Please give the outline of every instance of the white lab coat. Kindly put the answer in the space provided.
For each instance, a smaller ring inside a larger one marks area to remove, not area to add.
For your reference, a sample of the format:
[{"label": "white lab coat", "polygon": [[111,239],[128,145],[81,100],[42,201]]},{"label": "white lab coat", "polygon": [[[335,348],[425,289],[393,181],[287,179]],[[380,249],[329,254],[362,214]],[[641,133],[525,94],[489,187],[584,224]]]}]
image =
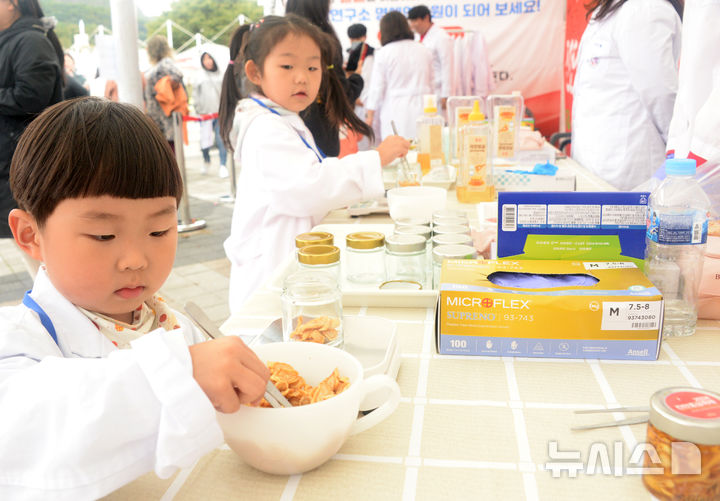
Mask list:
[{"label": "white lab coat", "polygon": [[202,340],[201,335],[186,318],[176,313],[182,328],[171,332],[158,329],[134,341],[131,349],[119,350],[99,332],[89,319],[55,289],[44,270],[39,269],[31,296],[48,314],[56,330],[58,341],[57,345],[40,322],[37,314],[23,305],[0,308],[0,461],[0,499],[94,499],[107,494],[153,469],[160,477],[167,478],[179,468],[186,467],[222,443],[222,433],[217,423],[213,406],[192,376],[192,365],[187,345]]},{"label": "white lab coat", "polygon": [[438,98],[446,98],[452,95],[453,67],[453,45],[452,40],[444,29],[433,23],[422,38],[421,43],[432,51],[432,58],[434,78],[433,88],[435,93]]},{"label": "white lab coat", "polygon": [[[371,55],[366,56],[360,73],[364,82],[364,86],[359,98],[363,105],[355,105],[355,113],[363,120],[366,114],[366,103],[369,95],[375,58],[375,52]],[[372,148],[375,143],[379,143],[381,133],[379,115],[375,115],[372,126],[376,141],[371,144],[370,139],[366,136],[362,136],[358,143],[359,151],[364,151]]]},{"label": "white lab coat", "polygon": [[634,0],[624,4],[614,13],[600,21],[591,20],[582,37],[579,49],[578,64],[573,91],[572,156],[580,163],[619,189],[628,190],[647,180],[664,161],[667,135],[678,85],[677,66],[680,50],[681,21],[671,4],[665,0]]},{"label": "white lab coat", "polygon": [[[720,1],[711,2],[696,0],[690,0],[685,3],[683,23],[682,46],[679,75],[679,86],[669,133],[667,148],[678,158],[686,158],[691,153],[705,160],[720,162],[720,114],[717,107],[717,95],[720,91],[720,32],[717,28],[717,21],[720,17]],[[707,120],[701,120],[700,126],[696,128],[698,113],[704,107],[708,107]]]},{"label": "white lab coat", "polygon": [[[298,234],[309,231],[330,211],[364,200],[374,199],[383,195],[384,188],[379,154],[374,150],[349,155],[341,159],[328,157],[321,162],[316,154],[317,148],[310,132],[297,114],[284,109],[264,98],[259,99],[281,114],[276,115],[249,99],[239,101],[234,125],[238,127],[235,159],[241,166],[230,235],[223,245],[232,265],[229,289],[230,311],[237,311],[251,293],[271,277],[273,271],[293,252],[295,238]],[[299,137],[304,138],[311,147],[306,146]]]},{"label": "white lab coat", "polygon": [[373,67],[373,76],[366,105],[367,110],[380,110],[380,126],[383,139],[393,134],[391,121],[395,122],[399,135],[408,138],[416,138],[416,119],[423,114],[423,95],[433,93],[433,84],[432,55],[428,48],[417,42],[410,40],[400,40],[385,45],[382,49],[375,51],[375,61]]}]

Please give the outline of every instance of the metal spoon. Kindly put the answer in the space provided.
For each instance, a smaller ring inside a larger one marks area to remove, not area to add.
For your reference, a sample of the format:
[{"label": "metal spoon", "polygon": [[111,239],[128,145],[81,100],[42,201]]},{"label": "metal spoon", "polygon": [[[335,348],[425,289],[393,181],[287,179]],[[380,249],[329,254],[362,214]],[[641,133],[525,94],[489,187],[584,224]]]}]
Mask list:
[{"label": "metal spoon", "polygon": [[[224,336],[217,326],[213,323],[200,307],[192,301],[187,301],[184,308],[190,317],[207,336],[212,339],[216,339]],[[292,405],[282,394],[272,382],[271,380],[268,380],[264,397],[273,407],[292,407]]]}]

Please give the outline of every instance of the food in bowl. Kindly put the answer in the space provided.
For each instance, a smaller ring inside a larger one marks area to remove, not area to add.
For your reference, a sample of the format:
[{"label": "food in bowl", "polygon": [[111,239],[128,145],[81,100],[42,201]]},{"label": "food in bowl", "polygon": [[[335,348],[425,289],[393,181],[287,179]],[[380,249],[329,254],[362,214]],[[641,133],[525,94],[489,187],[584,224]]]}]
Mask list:
[{"label": "food in bowl", "polygon": [[[344,391],[350,385],[348,377],[341,377],[337,368],[326,378],[314,387],[308,384],[290,364],[279,362],[269,362],[267,365],[271,372],[270,379],[287,400],[294,406],[306,405],[329,399]],[[264,407],[273,407],[263,398],[260,405]]]},{"label": "food in bowl", "polygon": [[290,339],[296,341],[314,342],[322,344],[327,343],[336,339],[338,335],[337,327],[340,325],[340,319],[327,316],[319,316],[314,318],[307,322],[304,322],[304,318],[301,314],[297,319],[297,325],[290,335]]},{"label": "food in bowl", "polygon": [[[339,373],[348,379],[349,384],[345,390],[333,397],[310,405],[274,408],[241,405],[238,411],[230,414],[219,412],[216,415],[228,445],[246,463],[264,472],[285,475],[297,474],[317,467],[329,460],[340,448],[348,437],[368,429],[389,416],[398,406],[401,393],[396,382],[385,374],[377,374],[364,379],[363,366],[358,359],[343,350],[325,344],[293,342],[261,344],[253,349],[263,362],[276,361],[288,364],[298,371],[309,384],[316,386],[337,368]],[[373,407],[366,407],[366,396],[384,389],[382,401],[372,401]],[[373,412],[359,417],[359,411],[376,408]]]}]

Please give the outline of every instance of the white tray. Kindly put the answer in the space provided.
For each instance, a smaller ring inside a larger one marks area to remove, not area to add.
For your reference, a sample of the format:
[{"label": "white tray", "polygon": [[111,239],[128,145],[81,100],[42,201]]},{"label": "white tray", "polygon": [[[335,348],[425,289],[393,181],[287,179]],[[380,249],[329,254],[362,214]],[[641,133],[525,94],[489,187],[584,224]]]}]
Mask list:
[{"label": "white tray", "polygon": [[[340,282],[344,306],[397,307],[434,307],[438,296],[437,291],[431,289],[425,290],[382,290],[375,286],[352,283],[347,281],[343,275]],[[334,237],[334,244],[341,250],[341,269],[346,259],[345,252],[345,238],[347,234],[360,231],[374,231],[382,233],[387,236],[392,235],[395,226],[391,224],[323,224],[315,227],[312,231],[322,231],[332,233]],[[281,291],[283,282],[286,276],[297,270],[297,265],[294,255],[290,255],[278,269],[268,283],[267,288],[276,291]],[[431,270],[427,271],[431,276]]]}]

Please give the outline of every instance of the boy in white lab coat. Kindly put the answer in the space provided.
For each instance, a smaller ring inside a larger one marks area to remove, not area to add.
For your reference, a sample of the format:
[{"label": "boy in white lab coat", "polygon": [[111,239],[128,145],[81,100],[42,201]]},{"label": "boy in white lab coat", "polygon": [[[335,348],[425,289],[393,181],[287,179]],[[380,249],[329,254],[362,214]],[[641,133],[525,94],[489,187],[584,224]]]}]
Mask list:
[{"label": "boy in white lab coat", "polygon": [[171,151],[160,131],[136,107],[95,98],[83,98],[54,105],[33,121],[20,139],[10,171],[11,188],[20,208],[10,212],[9,224],[20,249],[43,263],[33,286],[20,305],[0,308],[0,451],[0,499],[88,499],[100,497],[154,469],[159,476],[166,477],[223,443],[214,411],[233,412],[242,403],[256,403],[262,398],[269,371],[236,336],[205,342],[192,324],[155,294],[171,271],[177,243],[177,206],[182,193],[182,181]]}]

